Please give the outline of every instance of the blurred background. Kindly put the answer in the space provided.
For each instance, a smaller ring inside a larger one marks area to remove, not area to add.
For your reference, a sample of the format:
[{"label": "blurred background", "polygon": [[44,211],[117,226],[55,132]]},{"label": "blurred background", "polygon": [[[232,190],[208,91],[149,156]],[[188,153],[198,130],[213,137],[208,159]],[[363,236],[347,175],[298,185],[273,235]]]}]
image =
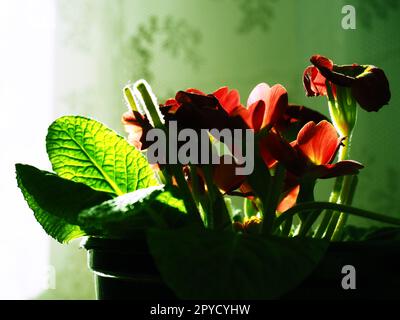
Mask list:
[{"label": "blurred background", "polygon": [[[390,104],[374,115],[361,110],[353,139],[352,158],[365,164],[366,168],[362,171],[354,205],[389,215],[400,216],[400,179],[398,139],[399,129],[398,123],[400,95],[397,89],[400,85],[400,44],[396,35],[400,26],[400,0],[318,0],[146,0],[0,0],[0,200],[0,299],[95,299],[93,277],[86,267],[86,254],[79,246],[79,241],[63,246],[46,236],[17,189],[13,164],[19,162],[28,163],[45,170],[51,170],[45,151],[45,137],[48,124],[61,115],[79,114],[94,118],[123,134],[120,116],[125,110],[121,89],[128,82],[143,78],[149,81],[160,101],[174,95],[175,91],[191,87],[210,92],[223,85],[239,89],[244,104],[251,89],[259,82],[281,83],[288,89],[290,102],[310,106],[328,115],[326,98],[306,98],[302,86],[302,72],[309,63],[310,56],[317,53],[328,56],[338,64],[373,64],[384,69],[390,82],[392,97]],[[356,11],[356,29],[342,29],[343,5],[352,5]],[[318,198],[327,200],[332,181],[320,183]],[[350,218],[350,224],[367,225],[368,221]]]}]

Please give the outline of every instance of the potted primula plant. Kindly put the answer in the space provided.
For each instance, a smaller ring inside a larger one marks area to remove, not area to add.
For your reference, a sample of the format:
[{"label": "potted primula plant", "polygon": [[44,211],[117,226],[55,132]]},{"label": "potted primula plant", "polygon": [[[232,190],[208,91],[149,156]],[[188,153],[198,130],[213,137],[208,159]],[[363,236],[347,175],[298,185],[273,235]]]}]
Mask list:
[{"label": "potted primula plant", "polygon": [[[258,84],[250,94],[245,107],[241,102],[238,91],[223,87],[208,95],[194,88],[177,92],[175,97],[159,105],[147,82],[141,80],[124,88],[123,92],[129,111],[123,114],[122,121],[129,135],[127,140],[97,121],[79,116],[63,116],[50,125],[45,142],[54,173],[42,171],[29,165],[16,164],[18,185],[38,221],[49,235],[63,244],[84,236],[83,247],[87,249],[89,265],[96,275],[98,297],[102,299],[167,298],[231,299],[397,297],[400,287],[399,264],[396,259],[400,252],[398,230],[400,219],[351,206],[362,164],[350,159],[351,139],[360,107],[367,111],[377,111],[390,101],[389,84],[384,72],[377,67],[361,65],[336,65],[327,58],[318,55],[311,58],[312,65],[304,71],[303,84],[308,96],[327,96],[330,119],[318,112],[288,102],[288,93],[282,85]],[[345,226],[349,214],[378,221],[388,225],[372,230]],[[336,179],[329,199],[324,202],[314,201],[314,191],[319,179]]]}]

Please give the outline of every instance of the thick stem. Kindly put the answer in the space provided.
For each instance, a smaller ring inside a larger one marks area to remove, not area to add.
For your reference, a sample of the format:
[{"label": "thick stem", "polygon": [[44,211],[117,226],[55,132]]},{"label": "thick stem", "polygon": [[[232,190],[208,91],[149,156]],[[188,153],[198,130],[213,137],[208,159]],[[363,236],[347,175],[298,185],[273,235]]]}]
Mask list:
[{"label": "thick stem", "polygon": [[[344,146],[339,149],[338,161],[348,160],[350,151],[352,134],[357,118],[357,103],[353,96],[350,88],[346,87],[336,86],[336,97],[334,94],[329,82],[327,80],[326,84],[329,109],[332,121],[337,131],[343,136],[347,137],[347,139]],[[344,227],[347,217],[347,213],[333,212],[327,211],[315,235],[316,238],[322,238],[322,237],[330,239],[334,233],[339,234]],[[350,191],[352,182],[352,178],[344,177],[337,177],[334,188],[331,194],[329,202],[348,204],[349,199],[353,197],[355,190],[355,185],[350,196]]]},{"label": "thick stem", "polygon": [[[324,238],[328,239],[332,238],[335,231],[340,233],[340,230],[344,228],[344,223],[340,223],[339,230],[338,228],[339,220],[344,222],[348,219],[344,217],[347,215],[345,212],[334,212],[327,228]],[[350,204],[348,201],[350,197],[350,192],[352,192],[351,199],[353,196],[356,189],[352,190],[351,185],[353,180],[352,176],[344,176],[339,196],[335,203]],[[351,146],[351,134],[350,134],[345,144],[339,151],[338,161],[348,160]]]}]

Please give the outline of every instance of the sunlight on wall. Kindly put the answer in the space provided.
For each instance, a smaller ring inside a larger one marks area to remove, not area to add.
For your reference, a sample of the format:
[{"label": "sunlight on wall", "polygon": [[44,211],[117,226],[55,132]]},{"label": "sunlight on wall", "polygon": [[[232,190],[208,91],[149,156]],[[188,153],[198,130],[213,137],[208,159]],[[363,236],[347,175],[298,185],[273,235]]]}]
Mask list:
[{"label": "sunlight on wall", "polygon": [[0,192],[1,201],[0,220],[0,299],[24,299],[31,298],[46,289],[55,271],[48,263],[49,239],[34,218],[32,212],[26,204],[16,184],[14,164],[19,162],[32,164],[46,170],[49,169],[44,143],[46,129],[51,120],[53,97],[53,55],[55,23],[55,9],[53,0],[1,0],[0,5],[0,68],[1,72],[0,79]]}]

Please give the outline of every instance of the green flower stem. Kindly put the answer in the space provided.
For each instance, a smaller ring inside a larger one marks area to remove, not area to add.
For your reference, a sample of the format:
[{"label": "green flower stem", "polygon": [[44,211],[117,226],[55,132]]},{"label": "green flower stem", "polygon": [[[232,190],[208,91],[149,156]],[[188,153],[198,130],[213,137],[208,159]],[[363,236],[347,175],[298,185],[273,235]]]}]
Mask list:
[{"label": "green flower stem", "polygon": [[300,236],[305,236],[310,232],[312,232],[311,228],[320,215],[322,211],[323,210],[313,210],[315,211],[307,212],[307,217],[301,224],[300,230],[299,233]]},{"label": "green flower stem", "polygon": [[195,202],[196,200],[196,205],[200,203],[202,210],[202,214],[203,212],[202,218],[206,227],[211,227],[212,220],[210,205],[205,193],[203,194],[199,187],[201,182],[197,174],[197,170],[196,166],[191,164],[190,167],[190,172],[192,183],[191,182],[192,188],[192,192]]},{"label": "green flower stem", "polygon": [[132,111],[134,111],[138,112],[139,111],[137,105],[136,99],[132,91],[131,85],[128,85],[124,87],[123,92],[125,99],[126,102]]},{"label": "green flower stem", "polygon": [[223,196],[219,190],[216,186],[212,178],[212,170],[210,165],[205,165],[201,168],[203,168],[204,175],[209,197],[211,202],[209,215],[207,218],[210,222],[211,227],[215,229],[224,229],[231,226],[231,219],[225,202]]},{"label": "green flower stem", "polygon": [[251,217],[257,215],[258,211],[254,206],[253,203],[253,201],[247,198],[244,199],[243,208],[244,216],[249,219]]},{"label": "green flower stem", "polygon": [[332,212],[338,211],[373,220],[398,226],[400,226],[400,219],[398,218],[388,216],[366,210],[353,207],[346,205],[328,202],[308,202],[304,203],[298,204],[281,214],[275,221],[274,228],[275,230],[285,221],[296,214],[307,211],[321,209],[328,209]]},{"label": "green flower stem", "polygon": [[[345,177],[344,186],[343,191],[344,189],[344,195],[342,196],[346,195],[347,197],[344,201],[344,203],[348,205],[352,205],[353,200],[355,192],[358,182],[358,177],[355,175],[351,176],[349,176]],[[332,240],[336,241],[340,241],[342,237],[344,229],[344,227],[346,223],[349,215],[343,212],[340,215],[333,234],[332,239]],[[346,181],[346,179],[348,180],[350,181]]]},{"label": "green flower stem", "polygon": [[[352,181],[352,176],[344,176],[338,199],[337,198],[336,203],[341,203],[347,205],[351,204],[347,201],[353,198],[355,191],[351,189]],[[341,232],[340,229],[344,228],[344,222],[348,219],[344,217],[347,216],[345,212],[335,212],[332,216],[326,231],[324,238],[331,239],[336,230],[340,219],[342,222],[339,228],[336,232]],[[345,144],[339,151],[338,161],[342,161],[348,159],[351,146],[351,132]],[[354,193],[350,196],[350,192]]]},{"label": "green flower stem", "polygon": [[153,97],[153,95],[150,91],[149,85],[147,85],[147,83],[142,80],[135,84],[136,88],[140,93],[141,97],[142,97],[144,106],[148,113],[150,119],[153,123],[154,127],[159,128],[163,128],[164,124],[161,118],[161,116],[159,112],[157,103]]},{"label": "green flower stem", "polygon": [[340,217],[341,212],[332,212],[332,215],[329,223],[326,230],[325,234],[323,238],[328,240],[331,239],[336,227],[336,225]]},{"label": "green flower stem", "polygon": [[[323,238],[324,235],[331,220],[332,216],[332,210],[324,210],[323,215],[322,221],[318,227],[314,237],[319,239]],[[333,190],[330,196],[329,201],[331,203],[335,203],[338,201],[340,194],[341,188],[343,181],[343,176],[340,176],[335,179]]]},{"label": "green flower stem", "polygon": [[270,180],[270,185],[269,192],[267,196],[263,202],[263,215],[262,234],[269,234],[272,232],[274,223],[276,216],[276,209],[278,205],[283,186],[285,174],[285,167],[279,164],[276,168],[274,176]]},{"label": "green flower stem", "polygon": [[[314,201],[314,189],[316,181],[314,180],[308,180],[301,183],[300,187],[300,191],[298,196],[297,203],[311,202]],[[318,215],[313,212],[304,212],[299,215],[301,222],[299,231],[299,235],[305,235],[318,217],[319,213]]]},{"label": "green flower stem", "polygon": [[[347,216],[347,214],[340,212],[334,212],[331,219],[326,231],[324,238],[327,239],[332,239],[334,233],[337,227],[338,222],[343,214]],[[352,183],[351,182],[353,176],[344,176],[343,179],[342,187],[341,191],[338,202],[339,201],[343,204],[349,205],[352,204],[347,202],[348,197],[349,189]],[[355,189],[353,192],[354,193]]]},{"label": "green flower stem", "polygon": [[183,173],[182,168],[180,165],[169,165],[169,166],[173,172],[173,176],[174,175],[179,188],[182,194],[185,207],[189,215],[197,222],[203,224],[200,213],[193,198],[193,197],[186,180]]},{"label": "green flower stem", "polygon": [[194,165],[190,164],[190,171],[191,187],[194,200],[197,203],[195,204],[199,204],[201,202],[201,198],[199,188],[199,179],[197,175],[196,168]]},{"label": "green flower stem", "polygon": [[280,235],[284,237],[288,237],[290,234],[292,228],[293,220],[293,216],[290,216],[284,221]]},{"label": "green flower stem", "polygon": [[[353,96],[350,88],[344,87],[336,86],[336,98],[334,95],[329,83],[327,82],[328,105],[332,121],[339,133],[343,136],[347,137],[345,144],[339,151],[338,161],[348,160],[351,146],[351,139],[357,118],[357,103]],[[341,234],[347,219],[347,214],[345,213],[335,212],[333,213],[326,214],[317,232],[316,236],[331,239],[334,233],[337,237]],[[330,201],[338,203],[350,204],[350,200],[354,196],[355,186],[352,189],[352,184],[353,178],[345,177],[340,188],[340,193],[337,193],[336,187],[331,196]],[[328,219],[331,216],[329,223]]]},{"label": "green flower stem", "polygon": [[340,161],[347,160],[349,157],[352,139],[352,134],[349,134],[349,135],[344,142],[344,145],[340,148],[338,157],[338,161]]}]

